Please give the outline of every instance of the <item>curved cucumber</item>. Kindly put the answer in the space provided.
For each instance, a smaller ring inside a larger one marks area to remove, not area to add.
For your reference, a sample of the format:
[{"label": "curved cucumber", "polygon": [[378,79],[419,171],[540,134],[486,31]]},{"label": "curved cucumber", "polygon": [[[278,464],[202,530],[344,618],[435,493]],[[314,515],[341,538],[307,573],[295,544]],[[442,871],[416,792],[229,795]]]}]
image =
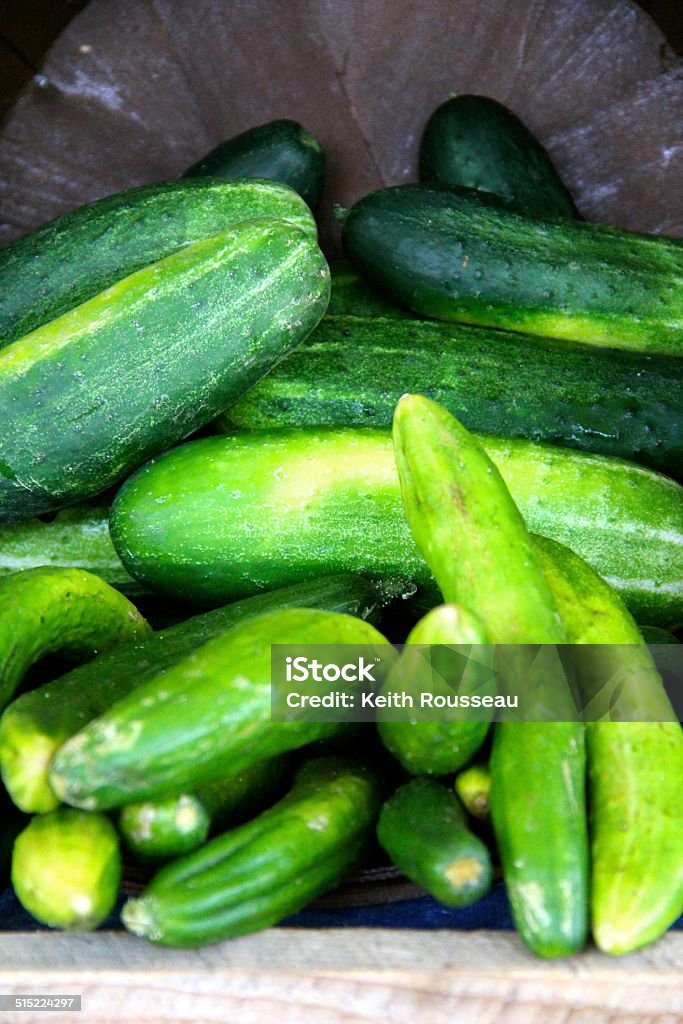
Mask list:
[{"label": "curved cucumber", "polygon": [[257,762],[337,733],[343,723],[300,720],[281,722],[271,718],[271,644],[389,644],[370,624],[347,615],[310,609],[288,609],[265,614],[240,624],[189,654],[186,658],[148,680],[73,737],[54,755],[49,778],[54,792],[65,802],[88,809],[104,809],[163,795],[242,771]]},{"label": "curved cucumber", "polygon": [[683,479],[683,371],[681,361],[577,345],[565,347],[510,332],[413,319],[389,320],[385,312],[359,316],[332,316],[327,314],[309,338],[216,420],[219,429],[265,429],[308,426],[389,426],[398,400],[406,392],[427,395],[448,409],[470,430],[505,437],[520,437],[629,459]]},{"label": "curved cucumber", "polygon": [[313,238],[285,222],[253,220],[202,241],[133,274],[87,302],[0,351],[0,418],[5,425],[0,443],[0,521],[18,521],[100,492],[158,451],[164,450],[218,414],[309,333],[323,315],[329,293],[329,275],[324,258]]},{"label": "curved cucumber", "polygon": [[[683,818],[680,795],[683,772],[683,732],[666,698],[660,678],[642,641],[639,630],[620,599],[594,571],[571,551],[540,537],[536,543],[571,642],[578,645],[576,664],[579,683],[586,688],[585,697],[592,697],[592,670],[603,681],[618,669],[628,682],[618,704],[652,717],[652,721],[602,721],[586,723],[591,811],[592,867],[592,925],[595,942],[605,953],[623,954],[655,940],[683,911]],[[612,650],[595,645],[619,645]]]},{"label": "curved cucumber", "polygon": [[514,113],[492,98],[478,95],[460,95],[449,98],[432,113],[424,130],[420,146],[420,180],[447,186],[461,186],[499,195],[513,203],[517,209],[533,217],[576,217],[577,213],[571,197],[556,171],[546,150]]},{"label": "curved cucumber", "polygon": [[253,820],[209,842],[204,847],[160,870],[140,898],[129,901],[123,909],[122,920],[129,930],[162,945],[192,947],[252,932],[275,924],[339,882],[361,862],[367,851],[382,797],[380,781],[368,767],[338,758],[319,758],[306,763],[298,773],[289,795]]},{"label": "curved cucumber", "polygon": [[184,173],[183,178],[197,178],[208,177],[276,180],[295,190],[312,209],[317,205],[324,179],[325,155],[318,141],[293,120],[283,119],[269,122],[250,129],[219,144]]},{"label": "curved cucumber", "polygon": [[[392,593],[406,593],[431,579],[403,516],[389,431],[350,429],[288,430],[209,438],[189,443],[150,462],[125,484],[113,502],[111,527],[114,544],[128,571],[142,582],[192,599],[218,601],[335,571],[358,571],[383,582]],[[531,528],[573,547],[616,587],[642,621],[667,626],[683,620],[683,575],[680,570],[683,547],[683,488],[662,476],[618,460],[515,440],[480,438]]]},{"label": "curved cucumber", "polygon": [[15,803],[25,811],[44,812],[55,808],[60,801],[49,784],[48,773],[51,760],[58,748],[90,722],[132,691],[183,660],[196,648],[221,635],[243,620],[283,608],[315,607],[371,619],[375,618],[379,604],[375,589],[361,577],[335,576],[274,590],[203,614],[152,635],[140,642],[119,647],[114,651],[101,655],[57,680],[22,695],[8,706],[0,718],[0,768],[4,782]]},{"label": "curved cucumber", "polygon": [[453,793],[438,783],[427,779],[416,779],[399,788],[382,807],[377,828],[379,843],[406,876],[424,888],[442,904],[452,907],[467,906],[484,896],[491,887],[492,871],[490,855],[485,845],[467,827],[464,814]]},{"label": "curved cucumber", "polygon": [[[377,722],[377,728],[384,745],[401,763],[405,769],[413,774],[443,775],[456,771],[468,762],[484,741],[490,724],[486,721],[468,720],[466,712],[451,712],[447,719],[438,721],[416,720],[408,710],[405,719],[382,719]],[[386,679],[383,690],[438,692],[435,675],[444,679],[444,690],[449,691],[449,652],[438,646],[427,654],[426,645],[480,645],[489,643],[488,634],[480,619],[465,609],[453,604],[437,606],[417,623],[407,638],[405,647]],[[459,692],[465,684],[477,688],[476,670],[471,679],[460,681]]]},{"label": "curved cucumber", "polygon": [[12,881],[17,897],[28,912],[39,921],[51,927],[72,930],[92,930],[102,923],[114,908],[121,877],[121,860],[118,840],[114,827],[105,815],[93,814],[69,808],[62,808],[45,815],[35,816],[15,841],[12,862]]},{"label": "curved cucumber", "polygon": [[56,566],[83,569],[98,576],[111,586],[131,597],[146,593],[145,589],[126,572],[112,544],[109,532],[109,505],[95,503],[84,504],[62,509],[47,521],[35,519],[9,525],[0,525],[0,580],[5,576],[22,570],[48,566]]},{"label": "curved cucumber", "polygon": [[118,819],[118,827],[128,848],[139,858],[146,861],[170,859],[191,851],[203,843],[211,830],[232,828],[253,817],[282,793],[289,763],[288,754],[254,764],[236,775],[206,783],[193,792],[127,805],[121,809]]},{"label": "curved cucumber", "polygon": [[144,267],[231,226],[256,217],[272,217],[290,221],[316,239],[316,224],[307,206],[295,192],[279,183],[264,181],[193,180],[155,184],[121,192],[82,207],[51,222],[0,251],[0,348],[63,314]]},{"label": "curved cucumber", "polygon": [[127,642],[144,638],[150,631],[149,625],[128,600],[97,577],[82,570],[47,567],[22,571],[0,580],[0,710],[9,701],[28,668],[46,654],[60,650],[80,655],[92,655]]},{"label": "curved cucumber", "polygon": [[375,192],[361,199],[345,216],[342,238],[347,256],[370,280],[415,312],[437,318],[504,328],[523,333],[649,353],[683,355],[683,249],[663,236],[647,236],[571,220],[537,221],[514,211],[501,200],[471,190],[422,185],[404,185]]}]

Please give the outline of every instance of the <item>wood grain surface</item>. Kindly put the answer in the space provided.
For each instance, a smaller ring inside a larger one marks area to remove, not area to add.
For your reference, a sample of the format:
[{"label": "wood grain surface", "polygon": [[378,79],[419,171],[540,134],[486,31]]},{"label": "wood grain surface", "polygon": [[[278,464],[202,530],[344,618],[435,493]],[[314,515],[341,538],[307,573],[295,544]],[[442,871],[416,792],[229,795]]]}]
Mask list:
[{"label": "wood grain surface", "polygon": [[543,962],[531,956],[512,933],[349,929],[272,929],[258,934],[189,952],[159,949],[124,933],[70,934],[41,932],[3,936],[0,993],[81,994],[82,1014],[27,1012],[2,1016],[2,1022],[68,1024],[142,1024],[209,1024],[300,1024],[528,1024],[679,1024],[683,1017],[683,934],[670,933],[648,950],[615,960],[590,950],[568,961]]}]

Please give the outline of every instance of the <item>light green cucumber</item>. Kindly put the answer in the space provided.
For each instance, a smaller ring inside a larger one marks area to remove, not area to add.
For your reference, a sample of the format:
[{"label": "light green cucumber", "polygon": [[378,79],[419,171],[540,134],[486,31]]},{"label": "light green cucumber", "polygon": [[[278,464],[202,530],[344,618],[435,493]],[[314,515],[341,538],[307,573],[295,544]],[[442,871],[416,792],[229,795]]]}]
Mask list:
[{"label": "light green cucumber", "polygon": [[194,650],[246,619],[282,608],[315,607],[376,620],[379,609],[378,595],[370,583],[357,576],[326,577],[264,593],[200,615],[102,655],[56,680],[20,696],[7,707],[0,718],[0,767],[5,784],[15,803],[27,812],[44,812],[54,809],[60,801],[49,784],[48,772],[51,759],[60,746],[130,692],[183,660]]},{"label": "light green cucumber", "polygon": [[[294,608],[271,612],[244,622],[200,647],[123,698],[59,749],[52,762],[49,781],[57,796],[68,803],[88,809],[104,809],[195,788],[198,784],[240,772],[257,762],[335,734],[343,725],[338,721],[273,720],[271,713],[271,644],[346,644],[379,645],[387,655],[391,649],[384,637],[368,623],[344,614],[310,609]],[[380,667],[390,664],[387,656]]]},{"label": "light green cucumber", "polygon": [[[387,677],[382,691],[415,692],[415,707],[420,709],[420,691],[453,693],[449,658],[459,651],[467,658],[471,645],[489,644],[489,636],[480,618],[458,605],[449,604],[436,607],[417,623],[407,638],[406,645]],[[400,717],[381,717],[377,723],[378,732],[385,746],[411,774],[443,775],[456,771],[468,762],[484,741],[490,722],[474,719],[466,711],[452,712],[443,720],[429,720],[424,713],[413,708]],[[477,677],[476,662],[470,661],[470,676],[461,678],[458,692],[469,686],[475,690],[484,680]],[[453,652],[441,645],[456,646]],[[491,675],[484,669],[484,674],[488,680]]]},{"label": "light green cucumber", "polygon": [[488,820],[490,816],[490,804],[491,776],[488,764],[479,763],[468,766],[456,774],[454,784],[455,791],[469,814],[478,819]]},{"label": "light green cucumber", "polygon": [[152,631],[146,621],[126,598],[98,577],[79,569],[41,567],[16,573],[0,580],[0,710],[8,703],[28,668],[46,654],[61,651],[79,656],[91,656],[124,643],[142,639]]}]

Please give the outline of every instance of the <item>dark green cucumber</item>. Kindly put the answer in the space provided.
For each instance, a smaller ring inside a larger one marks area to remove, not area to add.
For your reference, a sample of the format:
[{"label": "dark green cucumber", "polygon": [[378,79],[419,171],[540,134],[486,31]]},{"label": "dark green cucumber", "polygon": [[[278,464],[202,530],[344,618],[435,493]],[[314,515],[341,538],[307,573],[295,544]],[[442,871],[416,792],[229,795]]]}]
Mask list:
[{"label": "dark green cucumber", "polygon": [[[530,682],[520,667],[525,644],[561,644],[566,636],[552,594],[524,522],[500,474],[480,444],[446,410],[422,396],[406,395],[399,401],[394,418],[394,448],[406,518],[446,600],[462,602],[482,619],[492,642],[508,646],[504,679],[518,690]],[[585,798],[585,756],[583,723],[560,721],[500,722],[495,725],[491,765],[491,797],[492,817],[515,924],[530,950],[544,957],[567,955],[583,947],[588,925],[588,843]],[[528,694],[527,703],[534,703],[534,694]],[[568,686],[565,701],[571,703]]]},{"label": "dark green cucumber", "polygon": [[[357,571],[383,582],[390,593],[405,593],[429,583],[430,576],[404,520],[389,430],[349,429],[285,430],[209,438],[191,442],[152,461],[122,486],[112,507],[111,529],[115,546],[128,571],[142,582],[190,599],[219,601],[335,571]],[[481,438],[531,528],[573,547],[616,587],[642,621],[667,626],[683,620],[683,580],[680,568],[683,545],[683,488],[663,476],[619,460],[516,440]]]},{"label": "dark green cucumber", "polygon": [[[384,745],[401,763],[405,769],[413,774],[443,775],[456,771],[468,762],[484,741],[489,727],[489,722],[474,719],[465,712],[452,712],[442,720],[430,720],[415,716],[411,709],[406,709],[405,715],[385,717],[378,720],[377,729]],[[472,645],[482,645],[490,642],[486,629],[479,618],[458,605],[449,604],[436,607],[417,623],[408,636],[405,648],[387,676],[383,691],[440,693],[442,687],[448,692],[450,688],[448,652],[441,645]],[[483,680],[477,678],[476,668],[468,682],[460,680],[459,693],[465,684],[476,690]]]},{"label": "dark green cucumber", "polygon": [[288,223],[261,219],[250,221],[188,247],[133,274],[74,309],[0,351],[0,420],[4,425],[0,443],[0,522],[20,521],[103,491],[152,455],[172,445],[222,411],[310,332],[324,313],[329,294],[329,271],[314,239]]},{"label": "dark green cucumber", "polygon": [[63,801],[87,809],[104,809],[197,787],[201,783],[240,772],[257,762],[335,734],[343,726],[339,721],[273,720],[271,713],[271,644],[365,644],[389,647],[388,642],[367,622],[344,614],[301,608],[269,612],[237,625],[138,687],[64,744],[52,760],[49,784]]},{"label": "dark green cucumber", "polygon": [[347,260],[338,260],[330,262],[331,290],[328,312],[333,315],[376,316],[402,319],[409,318],[411,314],[406,310],[393,302],[364,279]]},{"label": "dark green cucumber", "polygon": [[0,580],[11,573],[43,566],[56,566],[82,569],[98,576],[111,586],[132,597],[145,593],[145,589],[126,572],[112,544],[109,532],[109,506],[101,503],[85,503],[62,510],[45,520],[36,518],[25,522],[0,526]]},{"label": "dark green cucumber", "polygon": [[397,400],[406,392],[423,394],[442,404],[470,430],[506,437],[517,437],[630,459],[678,478],[683,478],[683,361],[594,348],[580,345],[562,347],[509,332],[422,320],[326,315],[310,337],[216,421],[219,429],[268,429],[289,426],[389,426]]},{"label": "dark green cucumber", "polygon": [[123,644],[144,639],[151,631],[146,621],[126,598],[98,577],[82,570],[66,568],[44,567],[19,572],[0,580],[0,710],[6,705],[29,668],[47,654],[59,651],[87,657]]},{"label": "dark green cucumber", "polygon": [[371,619],[376,619],[379,603],[375,589],[359,576],[334,576],[321,578],[259,595],[200,615],[152,635],[140,643],[130,644],[98,657],[57,680],[21,696],[6,708],[0,720],[0,768],[4,782],[15,803],[25,811],[42,812],[54,809],[60,802],[49,784],[48,773],[50,761],[59,747],[91,721],[106,711],[117,701],[186,657],[196,648],[221,635],[243,620],[282,608],[315,607]]},{"label": "dark green cucumber", "polygon": [[166,860],[187,853],[201,845],[207,838],[210,832],[234,827],[253,817],[283,792],[290,760],[287,754],[254,764],[236,775],[206,783],[193,792],[186,792],[161,799],[129,804],[122,808],[118,817],[119,830],[129,850],[140,860]]},{"label": "dark green cucumber", "polygon": [[312,209],[316,206],[323,186],[325,163],[325,155],[318,141],[293,120],[283,119],[269,122],[250,129],[219,144],[184,173],[183,178],[213,177],[226,178],[252,178],[274,180],[289,186],[299,194]]},{"label": "dark green cucumber", "polygon": [[665,693],[659,676],[635,623],[617,594],[584,562],[569,549],[539,537],[536,546],[572,644],[576,644],[575,670],[587,701],[593,697],[595,679],[607,681],[618,671],[625,684],[616,703],[616,710],[633,721],[589,721],[586,725],[591,813],[592,932],[597,946],[606,953],[623,954],[655,940],[683,911],[683,819],[680,797],[683,774],[683,733]]},{"label": "dark green cucumber", "polygon": [[90,299],[123,278],[191,244],[245,220],[263,216],[288,220],[316,238],[316,224],[307,206],[294,191],[275,182],[244,181],[193,180],[150,185],[118,193],[82,207],[51,222],[0,251],[0,348]]},{"label": "dark green cucumber", "polygon": [[441,903],[450,907],[463,907],[475,902],[487,893],[492,884],[492,869],[490,855],[485,845],[467,826],[464,813],[454,794],[437,782],[425,779],[416,779],[399,788],[382,807],[377,828],[377,835],[381,846],[406,876],[424,888]]},{"label": "dark green cucumber", "polygon": [[681,642],[671,633],[658,627],[648,626],[640,626],[639,630],[644,641],[648,644],[677,644]]},{"label": "dark green cucumber", "polygon": [[525,333],[647,353],[683,355],[683,248],[664,236],[647,236],[571,220],[534,220],[514,211],[499,199],[470,190],[423,185],[406,185],[377,191],[360,200],[347,214],[342,228],[346,255],[362,273],[396,300],[416,312],[437,318],[486,325]]},{"label": "dark green cucumber", "polygon": [[455,791],[469,814],[478,819],[487,820],[490,816],[490,802],[491,780],[490,770],[487,764],[479,763],[470,766],[457,773],[454,784]]},{"label": "dark green cucumber", "polygon": [[451,97],[439,106],[431,115],[424,130],[420,146],[420,180],[447,186],[460,186],[498,195],[510,201],[516,208],[532,217],[576,217],[577,213],[572,198],[556,171],[546,150],[516,115],[502,104],[489,97],[465,94]]},{"label": "dark green cucumber", "polygon": [[12,862],[12,881],[16,895],[26,910],[39,921],[51,927],[70,930],[92,930],[103,922],[114,908],[121,877],[121,860],[118,839],[114,827],[105,815],[93,814],[69,808],[62,808],[34,818],[15,840]]},{"label": "dark green cucumber", "polygon": [[242,826],[212,840],[206,846],[160,870],[141,896],[126,903],[121,917],[128,930],[165,946],[193,947],[259,930],[274,924],[303,907],[320,894],[333,888],[363,861],[369,847],[382,796],[382,785],[373,771],[362,765],[338,758],[323,758],[310,761],[299,770],[292,791],[274,807]]}]

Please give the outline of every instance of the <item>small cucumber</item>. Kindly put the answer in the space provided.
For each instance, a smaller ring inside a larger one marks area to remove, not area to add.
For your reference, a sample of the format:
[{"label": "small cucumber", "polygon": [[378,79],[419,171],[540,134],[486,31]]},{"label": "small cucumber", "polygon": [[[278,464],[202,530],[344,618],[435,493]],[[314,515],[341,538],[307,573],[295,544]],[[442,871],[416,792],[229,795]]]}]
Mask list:
[{"label": "small cucumber", "polygon": [[321,318],[329,298],[329,275],[325,260],[313,238],[287,222],[261,219],[246,222],[190,246],[140,270],[0,351],[0,419],[4,424],[0,445],[0,522],[17,522],[99,493],[154,454],[164,450],[217,415],[308,334]]},{"label": "small cucumber", "polygon": [[[486,721],[468,720],[467,712],[453,713],[446,719],[437,721],[417,719],[408,710],[404,719],[382,718],[376,724],[384,746],[398,759],[405,769],[413,774],[442,775],[456,771],[468,762],[484,741],[490,725]],[[406,645],[388,675],[382,690],[438,692],[433,673],[437,672],[449,690],[449,674],[448,651],[435,646],[426,659],[425,645],[465,645],[468,654],[470,645],[489,644],[488,633],[479,618],[458,605],[448,604],[436,607],[417,623],[407,638]],[[477,688],[476,670],[468,684]],[[466,681],[462,678],[459,691]],[[440,650],[447,657],[440,657]]]},{"label": "small cucumber", "polygon": [[447,186],[462,186],[501,196],[513,203],[516,208],[532,217],[576,218],[577,212],[571,197],[556,171],[546,150],[513,112],[492,98],[478,95],[457,95],[448,99],[432,113],[424,130],[420,146],[420,180]]},{"label": "small cucumber", "polygon": [[[150,462],[124,484],[113,502],[110,527],[115,546],[128,572],[144,584],[189,599],[218,603],[261,590],[336,571],[359,572],[383,583],[385,591],[396,596],[429,586],[431,604],[439,603],[433,583],[403,516],[390,432],[384,430],[308,428],[212,437],[190,442]],[[605,457],[516,440],[484,437],[480,440],[505,481],[529,528],[573,547],[618,589],[640,621],[667,627],[683,621],[683,486],[643,468]]]},{"label": "small cucumber", "polygon": [[216,420],[218,430],[332,426],[389,427],[397,401],[405,392],[425,394],[448,409],[470,430],[503,437],[517,437],[629,459],[683,480],[683,371],[679,360],[606,350],[583,345],[564,346],[499,330],[413,319],[389,319],[387,312],[366,312],[361,316],[330,316],[335,294],[334,277],[329,311],[308,339]]},{"label": "small cucumber", "polygon": [[522,333],[648,353],[683,355],[683,248],[664,236],[636,234],[574,220],[534,220],[515,211],[498,198],[471,190],[412,184],[380,190],[361,199],[345,216],[342,241],[348,258],[365,275],[397,301],[422,315],[518,331]]},{"label": "small cucumber", "polygon": [[35,816],[15,841],[12,862],[12,882],[17,896],[26,910],[40,922],[54,928],[73,930],[92,930],[104,921],[114,908],[121,878],[121,860],[118,839],[114,827],[105,815],[93,814],[69,808],[62,808],[45,815]]},{"label": "small cucumber", "polygon": [[289,756],[284,755],[254,764],[236,775],[206,783],[195,791],[158,799],[127,805],[119,811],[118,828],[127,846],[137,858],[145,861],[171,859],[195,849],[205,841],[210,831],[234,827],[254,816],[281,794],[288,772]]},{"label": "small cucumber", "polygon": [[319,142],[295,121],[282,118],[250,129],[219,144],[184,173],[183,178],[199,178],[208,177],[273,180],[287,185],[299,194],[312,209],[317,205],[324,181],[325,156]]},{"label": "small cucumber", "polygon": [[251,821],[215,839],[193,853],[172,863],[157,874],[140,898],[127,902],[121,916],[130,931],[166,946],[193,947],[259,930],[275,924],[333,887],[361,863],[369,847],[382,796],[382,785],[372,770],[362,765],[338,758],[323,758],[310,761],[299,770],[292,790],[283,800]]},{"label": "small cucumber", "polygon": [[485,844],[468,829],[464,813],[453,793],[437,782],[425,779],[416,779],[399,788],[382,807],[376,833],[380,844],[407,877],[427,890],[436,899],[448,907],[463,907],[475,902],[489,891],[492,881],[492,869],[490,856]]},{"label": "small cucumber", "polygon": [[186,658],[148,680],[69,740],[55,755],[50,770],[50,783],[56,795],[65,802],[88,809],[106,809],[195,787],[201,783],[240,772],[260,760],[295,749],[338,732],[343,723],[332,721],[273,721],[271,714],[271,644],[363,644],[389,646],[384,637],[368,623],[347,615],[310,609],[288,609],[268,613],[242,623],[189,654]]},{"label": "small cucumber", "polygon": [[617,594],[579,557],[561,545],[537,537],[537,548],[572,644],[579,645],[575,664],[587,698],[593,697],[593,675],[600,681],[608,680],[618,670],[626,683],[618,704],[636,718],[638,712],[652,721],[596,721],[586,723],[591,813],[592,892],[591,903],[593,936],[598,947],[608,954],[623,954],[656,940],[683,911],[683,816],[680,797],[683,778],[683,733],[666,696],[658,674],[635,623]]},{"label": "small cucumber", "polygon": [[82,207],[43,226],[0,251],[0,347],[14,341],[86,301],[131,274],[186,247],[240,222],[258,217],[272,217],[290,221],[316,239],[316,224],[308,207],[294,191],[276,182],[248,181],[193,180],[156,184],[121,192]]},{"label": "small cucumber", "polygon": [[274,590],[200,615],[152,635],[140,642],[119,647],[114,651],[101,655],[57,680],[21,696],[6,708],[0,719],[0,767],[5,784],[15,803],[27,812],[44,812],[54,809],[60,802],[49,784],[48,771],[50,762],[57,749],[86,725],[132,691],[183,660],[196,648],[223,634],[239,622],[277,609],[299,607],[315,607],[371,619],[376,619],[379,605],[377,591],[359,576],[333,576]]},{"label": "small cucumber", "polygon": [[41,567],[16,573],[0,580],[0,710],[7,704],[29,667],[48,653],[62,651],[79,656],[91,656],[124,643],[143,639],[151,630],[146,621],[128,600],[98,577],[82,570],[65,568]]},{"label": "small cucumber", "polygon": [[456,793],[469,814],[478,819],[488,820],[490,816],[490,804],[491,776],[488,764],[479,763],[470,766],[457,773],[454,784]]},{"label": "small cucumber", "polygon": [[43,566],[56,566],[83,569],[98,576],[111,586],[133,598],[147,592],[125,570],[112,545],[108,526],[109,506],[101,503],[85,503],[64,509],[52,516],[9,525],[0,525],[0,580],[11,573]]}]

